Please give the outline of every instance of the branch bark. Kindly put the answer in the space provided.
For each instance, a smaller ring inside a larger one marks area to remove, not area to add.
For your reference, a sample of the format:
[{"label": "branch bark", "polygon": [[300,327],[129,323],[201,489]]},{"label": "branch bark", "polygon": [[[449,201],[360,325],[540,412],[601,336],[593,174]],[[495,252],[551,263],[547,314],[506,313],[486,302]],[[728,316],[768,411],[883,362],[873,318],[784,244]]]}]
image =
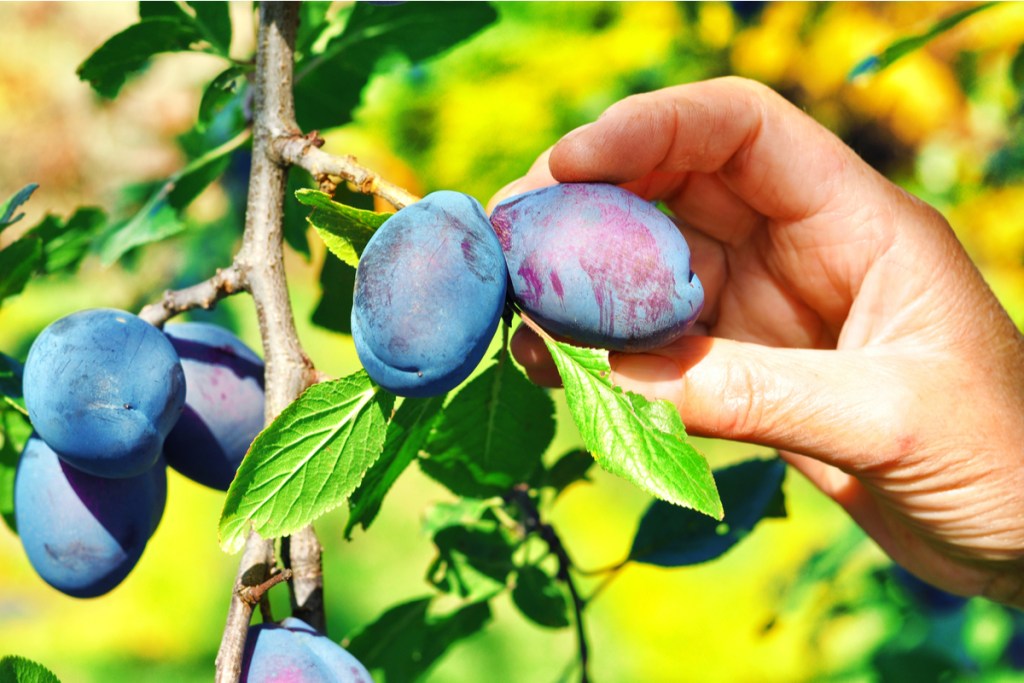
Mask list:
[{"label": "branch bark", "polygon": [[[264,2],[260,5],[254,90],[254,131],[252,159],[243,243],[233,262],[239,281],[253,296],[264,348],[265,372],[265,419],[268,424],[316,379],[314,370],[299,343],[289,298],[284,266],[282,224],[287,171],[272,149],[275,137],[296,134],[292,88],[295,37],[299,3]],[[266,581],[274,564],[273,543],[252,533],[243,554],[216,664],[216,682],[233,683],[240,678],[242,656],[253,607],[243,596]]]},{"label": "branch bark", "polygon": [[314,134],[307,135],[297,134],[275,140],[275,150],[282,161],[305,169],[320,183],[323,177],[336,177],[353,184],[360,193],[374,195],[387,201],[398,209],[418,201],[419,197],[384,179],[373,171],[357,163],[356,159],[350,155],[343,157],[332,155],[321,150],[323,140]]}]

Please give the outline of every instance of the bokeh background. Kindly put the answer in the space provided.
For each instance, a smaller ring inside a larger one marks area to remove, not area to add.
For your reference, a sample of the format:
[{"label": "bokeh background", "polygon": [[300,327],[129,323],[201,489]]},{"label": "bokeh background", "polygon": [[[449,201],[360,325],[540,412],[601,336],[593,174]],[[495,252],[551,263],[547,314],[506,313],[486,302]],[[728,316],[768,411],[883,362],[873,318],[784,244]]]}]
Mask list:
[{"label": "bokeh background", "polygon": [[[497,3],[500,21],[442,57],[418,65],[394,59],[369,83],[354,123],[326,133],[329,151],[349,153],[415,193],[457,188],[485,202],[563,133],[596,117],[609,104],[629,94],[718,75],[737,74],[767,82],[839,135],[879,171],[941,209],[1018,325],[1024,322],[1024,148],[1021,92],[1013,85],[1013,61],[1024,43],[1024,3],[1007,3],[982,11],[879,72],[849,79],[851,69],[898,38],[920,33],[970,3]],[[766,521],[724,558],[704,566],[670,570],[631,565],[587,609],[595,681],[1024,681],[1016,615],[981,599],[946,607],[906,592],[883,555],[827,500],[792,472],[786,482],[788,518]],[[88,204],[113,212],[127,201],[126,186],[162,179],[181,167],[185,158],[177,138],[193,125],[202,89],[224,66],[215,58],[193,54],[162,55],[113,102],[98,100],[74,70],[100,43],[138,18],[135,3],[11,3],[0,5],[0,199],[33,182],[41,186],[25,207],[24,227]],[[237,560],[218,549],[216,531],[223,496],[171,473],[167,512],[139,565],[126,582],[106,597],[79,602],[53,591],[34,575],[13,533],[0,526],[0,654],[17,653],[45,664],[66,682],[210,681]],[[189,209],[187,232],[109,268],[90,257],[75,278],[41,277],[0,308],[0,351],[23,360],[34,336],[53,319],[83,307],[112,306],[135,310],[165,289],[198,281],[229,260],[241,232],[229,181],[208,189]],[[317,524],[324,545],[329,633],[340,640],[393,604],[431,592],[423,577],[434,551],[419,526],[424,509],[447,495],[413,468],[403,476],[371,531],[343,541],[344,510],[329,514]],[[485,632],[455,647],[428,676],[429,681],[555,681],[575,655],[572,631],[549,632],[526,623],[506,600]],[[604,568],[624,558],[647,498],[629,485],[601,473],[569,490],[554,509],[554,521],[579,567]],[[319,368],[334,376],[358,369],[350,338],[313,324],[324,252],[313,237],[309,255],[289,251],[288,266],[300,336]],[[235,296],[208,316],[232,327],[259,349],[250,301]],[[254,24],[251,3],[232,3],[235,31],[232,55],[251,55]],[[759,452],[742,444],[700,442],[715,466]],[[561,401],[554,452],[563,452],[579,440]],[[282,587],[273,593],[279,615],[287,598]]]}]

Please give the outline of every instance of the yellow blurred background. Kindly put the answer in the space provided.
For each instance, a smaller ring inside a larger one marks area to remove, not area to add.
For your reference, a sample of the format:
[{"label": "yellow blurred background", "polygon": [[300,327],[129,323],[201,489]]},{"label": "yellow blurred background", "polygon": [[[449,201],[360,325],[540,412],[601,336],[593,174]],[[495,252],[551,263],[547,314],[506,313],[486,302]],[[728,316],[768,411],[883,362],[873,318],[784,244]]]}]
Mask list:
[{"label": "yellow blurred background", "polygon": [[[739,74],[769,83],[841,136],[874,167],[941,209],[1018,325],[1024,322],[1024,188],[1021,172],[1001,179],[986,171],[1017,130],[1022,97],[1007,75],[1024,39],[1024,3],[1006,3],[979,13],[880,72],[848,80],[852,67],[898,38],[919,33],[967,3],[774,3],[736,8],[727,3],[553,3],[498,3],[501,21],[444,56],[423,64],[396,63],[370,83],[355,123],[327,133],[329,151],[351,154],[410,190],[459,189],[485,201],[560,136],[628,94],[716,75]],[[786,483],[789,518],[769,521],[720,561],[684,570],[629,566],[586,611],[595,682],[896,681],[880,673],[873,654],[907,628],[906,614],[887,606],[872,575],[888,563],[833,504],[792,473]],[[75,75],[75,69],[101,42],[137,19],[135,3],[10,3],[0,3],[0,200],[32,181],[41,186],[25,207],[24,227],[51,213],[66,217],[80,204],[116,207],[124,184],[167,177],[184,163],[174,138],[192,126],[203,86],[224,67],[216,58],[195,54],[161,56],[113,102],[100,101]],[[220,552],[215,534],[223,496],[171,473],[167,513],[134,573],[110,595],[82,602],[56,593],[34,575],[14,534],[0,527],[0,654],[17,653],[43,663],[66,682],[209,681],[238,558]],[[326,598],[331,635],[339,640],[399,601],[431,593],[423,575],[434,552],[418,526],[425,508],[447,495],[412,467],[400,480],[371,531],[343,541],[344,510],[331,513],[317,524],[325,546]],[[22,360],[35,334],[60,315],[91,306],[138,308],[189,273],[178,237],[123,267],[106,268],[88,259],[76,279],[42,278],[0,308],[0,350]],[[555,681],[575,655],[572,630],[553,632],[528,625],[503,597],[486,632],[456,646],[427,679],[431,681]],[[554,521],[579,567],[603,568],[624,558],[647,498],[620,480],[597,473],[592,484],[575,485],[554,508]],[[350,339],[311,324],[324,250],[313,239],[310,259],[291,252],[287,262],[301,339],[318,368],[334,376],[358,368]],[[975,661],[992,665],[1010,635],[1010,616],[983,601],[971,601],[963,638]],[[239,296],[221,303],[218,313],[259,349],[251,305]],[[232,3],[236,56],[252,52],[254,23],[249,3]],[[197,224],[229,210],[223,187],[212,187],[190,208]],[[715,467],[760,452],[745,445],[701,442]],[[555,455],[577,444],[578,436],[560,399]],[[229,256],[237,234],[199,235]],[[987,671],[970,680],[1024,680],[1007,671]],[[824,563],[831,567],[809,582],[799,576]],[[273,597],[282,616],[284,588]]]}]

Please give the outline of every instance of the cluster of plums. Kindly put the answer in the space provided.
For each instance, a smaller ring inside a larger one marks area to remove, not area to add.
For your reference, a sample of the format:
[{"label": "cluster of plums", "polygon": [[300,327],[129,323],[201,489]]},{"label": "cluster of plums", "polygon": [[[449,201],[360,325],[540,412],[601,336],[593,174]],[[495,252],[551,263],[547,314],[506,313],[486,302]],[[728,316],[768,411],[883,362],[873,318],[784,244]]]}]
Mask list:
[{"label": "cluster of plums", "polygon": [[52,323],[34,340],[23,370],[23,394],[34,430],[20,458],[14,488],[15,519],[25,552],[36,573],[53,587],[73,597],[94,597],[112,590],[133,570],[161,518],[166,501],[168,465],[201,484],[226,491],[243,456],[263,425],[263,361],[227,329],[210,324],[189,322],[168,325],[162,331],[133,314],[113,309],[91,309],[74,313]]},{"label": "cluster of plums", "polygon": [[499,203],[489,219],[480,203],[466,194],[438,190],[391,216],[368,241],[358,265],[352,314],[352,333],[359,358],[372,380],[397,395],[419,397],[442,394],[462,383],[479,364],[497,328],[508,298],[548,332],[581,344],[623,351],[642,351],[657,348],[681,336],[696,320],[705,299],[701,283],[690,268],[690,249],[675,223],[653,204],[618,186],[598,183],[567,183],[527,192]]},{"label": "cluster of plums", "polygon": [[[23,370],[24,399],[34,430],[22,453],[15,480],[15,522],[32,568],[50,585],[73,597],[94,597],[112,590],[132,571],[162,517],[167,496],[167,465],[205,486],[226,491],[242,459],[264,422],[264,364],[260,358],[231,332],[217,325],[190,322],[166,325],[163,332],[131,313],[110,309],[94,309],[76,312],[51,324],[34,341]],[[251,626],[243,659],[242,682],[280,680],[340,683],[371,683],[370,674],[348,651],[295,618]]]}]

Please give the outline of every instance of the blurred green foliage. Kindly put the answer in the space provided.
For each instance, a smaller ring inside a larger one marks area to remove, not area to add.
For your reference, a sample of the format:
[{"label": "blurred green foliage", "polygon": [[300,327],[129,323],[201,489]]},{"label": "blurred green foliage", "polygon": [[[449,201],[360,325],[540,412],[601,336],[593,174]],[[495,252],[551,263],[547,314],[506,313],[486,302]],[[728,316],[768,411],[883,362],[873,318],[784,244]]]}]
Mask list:
[{"label": "blurred green foliage", "polygon": [[[697,79],[733,74],[764,80],[839,135],[877,169],[942,210],[1017,324],[1024,324],[1024,3],[1005,3],[977,12],[876,72],[848,78],[854,67],[904,37],[922,35],[966,3],[766,3],[760,8],[736,8],[727,3],[549,3],[494,3],[499,20],[458,48],[428,60],[384,54],[349,125],[325,133],[329,152],[354,154],[386,177],[417,192],[457,188],[483,200],[524,172],[547,147],[624,96]],[[1020,680],[1019,617],[979,599],[937,615],[893,575],[884,557],[835,506],[794,475],[786,481],[788,519],[768,521],[721,561],[677,571],[637,565],[622,571],[587,611],[596,681],[849,681]],[[215,529],[224,497],[172,474],[168,513],[138,568],[124,585],[101,600],[78,602],[52,592],[32,573],[14,535],[0,528],[0,656],[9,650],[46,664],[66,681],[209,681],[237,559],[219,552]],[[217,116],[220,94],[238,86],[236,67],[203,63],[191,90],[177,80],[171,94],[189,113],[169,122],[140,115],[147,90],[167,93],[174,56],[162,56],[137,82],[122,86],[132,106],[94,105],[81,98],[68,107],[64,73],[71,73],[116,26],[103,26],[97,40],[45,64],[53,79],[30,79],[14,48],[0,58],[0,130],[15,130],[21,111],[32,111],[36,125],[58,107],[79,113],[48,140],[60,162],[23,154],[4,137],[16,166],[0,164],[0,199],[35,181],[44,186],[28,206],[47,200],[46,181],[58,180],[77,204],[103,204],[120,216],[140,208],[175,170],[233,135],[240,111]],[[139,307],[169,287],[192,283],[228,262],[240,232],[245,159],[233,155],[224,177],[180,214],[183,229],[169,241],[134,253],[118,267],[102,268],[93,256],[78,264],[78,276],[38,278],[0,308],[0,351],[21,360],[39,329],[64,313],[91,306]],[[390,606],[419,598],[428,588],[422,575],[433,553],[417,519],[440,496],[438,488],[412,469],[399,480],[372,531],[343,542],[345,517],[339,512],[322,519],[329,628],[335,637],[356,632]],[[485,632],[450,651],[428,678],[433,681],[519,680],[554,681],[575,653],[571,634],[530,626],[509,601],[497,605]],[[579,566],[597,569],[625,558],[648,498],[628,485],[595,471],[592,485],[573,485],[559,499],[554,519]],[[341,376],[358,367],[349,338],[311,322],[321,297],[320,274],[338,273],[315,240],[305,241],[302,207],[290,197],[293,299],[303,343],[322,371]],[[109,177],[84,164],[83,139],[118,123],[175,161],[156,169],[121,158],[128,171]],[[11,6],[0,11],[11,46],[51,42],[75,29],[75,15]],[[259,349],[252,307],[237,297],[197,316],[229,324]],[[236,31],[206,36],[219,49],[244,54],[252,21],[240,4],[232,7]],[[578,443],[563,401],[555,396],[560,428],[550,452],[563,453]],[[715,467],[752,454],[746,445],[702,443]],[[306,10],[341,22],[346,14],[324,3]],[[285,614],[287,599],[281,589],[271,594],[277,614]],[[191,129],[202,103],[204,126],[179,140],[175,137]],[[124,174],[141,183],[134,194],[122,191]],[[201,86],[221,74],[205,99]],[[62,204],[56,216],[76,216]]]}]

